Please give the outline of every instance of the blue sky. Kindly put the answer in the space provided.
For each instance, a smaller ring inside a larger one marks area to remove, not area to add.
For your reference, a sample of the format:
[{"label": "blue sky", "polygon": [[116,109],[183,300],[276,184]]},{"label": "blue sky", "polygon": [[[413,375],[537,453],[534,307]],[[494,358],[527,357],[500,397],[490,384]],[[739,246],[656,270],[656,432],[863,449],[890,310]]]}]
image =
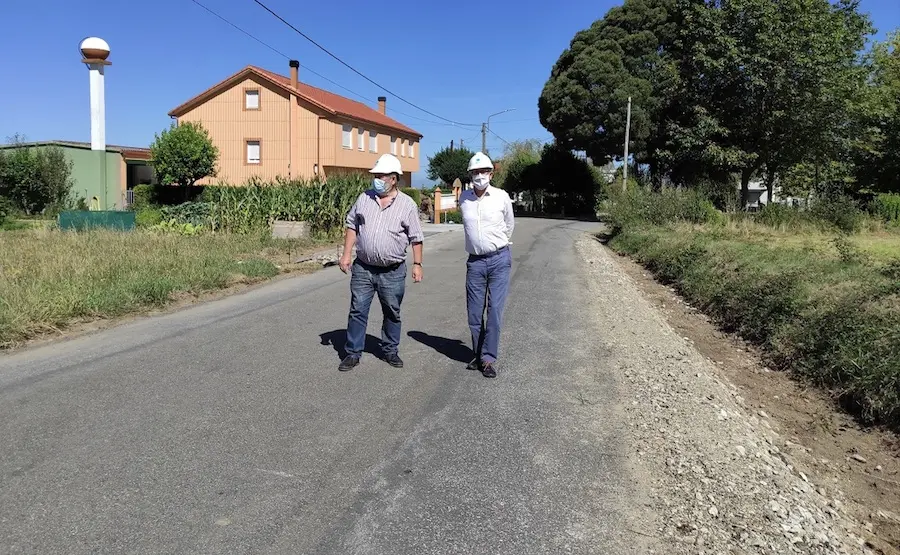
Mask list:
[{"label": "blue sky", "polygon": [[[228,26],[190,0],[156,0],[152,2],[45,0],[7,3],[0,42],[7,57],[7,86],[0,88],[0,140],[19,132],[31,140],[56,139],[90,141],[88,73],[76,48],[83,37],[93,35],[106,39],[112,51],[106,82],[107,143],[145,147],[169,122],[167,111],[250,63],[287,75],[287,59]],[[586,28],[619,1],[571,0],[550,3],[545,0],[512,0],[439,2],[348,0],[321,3],[286,0],[263,0],[270,8],[365,74],[415,104],[452,121],[480,124],[490,114],[513,108],[514,112],[492,117],[488,148],[494,153],[502,152],[503,139],[550,138],[537,119],[537,99],[555,61],[577,31]],[[361,100],[310,72],[307,68],[359,94],[372,105],[383,92],[332,59],[249,0],[199,0],[205,5],[301,63],[301,81]],[[447,125],[389,95],[388,113],[424,134],[421,151],[426,157],[453,141],[480,149],[480,128]],[[899,0],[861,0],[862,9],[870,13],[881,35],[900,26]],[[414,184],[425,182],[424,169],[414,176]]]}]

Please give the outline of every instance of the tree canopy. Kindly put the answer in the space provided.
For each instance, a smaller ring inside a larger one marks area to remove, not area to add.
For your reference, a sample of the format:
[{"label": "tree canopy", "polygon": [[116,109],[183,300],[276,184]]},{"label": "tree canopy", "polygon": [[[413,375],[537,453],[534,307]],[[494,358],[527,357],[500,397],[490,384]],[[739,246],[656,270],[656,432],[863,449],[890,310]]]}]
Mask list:
[{"label": "tree canopy", "polygon": [[172,124],[170,128],[156,135],[151,147],[151,163],[161,184],[175,184],[185,187],[192,187],[199,179],[216,175],[216,165],[219,153],[217,148],[212,142],[206,129],[200,123],[186,122],[179,125]]},{"label": "tree canopy", "polygon": [[457,178],[464,184],[469,182],[470,178],[467,170],[469,161],[474,153],[467,149],[463,148],[451,149],[449,147],[443,149],[432,156],[428,158],[428,167],[427,174],[430,180],[440,180],[441,183],[449,185],[453,183]]},{"label": "tree canopy", "polygon": [[16,134],[11,141],[15,148],[0,151],[0,203],[30,215],[49,211],[59,211],[73,204],[75,199],[71,197],[74,183],[72,176],[73,162],[67,158],[63,149],[57,146],[26,146],[22,137]]},{"label": "tree canopy", "polygon": [[772,183],[777,177],[796,184],[807,172],[797,166],[847,168],[859,186],[897,191],[896,167],[898,107],[898,40],[896,34],[864,55],[867,40],[873,31],[869,18],[858,10],[858,0],[690,0],[627,0],[585,30],[578,32],[556,62],[538,102],[540,119],[562,148],[584,151],[596,161],[621,160],[623,155],[627,98],[632,97],[631,161],[657,185],[667,181],[687,185],[710,179],[728,184],[739,178],[744,194],[752,177]]}]

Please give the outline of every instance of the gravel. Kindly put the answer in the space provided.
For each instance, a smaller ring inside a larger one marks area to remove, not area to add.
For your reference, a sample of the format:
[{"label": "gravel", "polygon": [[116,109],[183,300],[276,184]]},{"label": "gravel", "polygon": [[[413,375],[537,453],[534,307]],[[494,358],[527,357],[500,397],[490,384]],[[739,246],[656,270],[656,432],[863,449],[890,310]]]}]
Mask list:
[{"label": "gravel", "polygon": [[614,369],[620,383],[634,461],[632,467],[648,485],[656,521],[655,534],[664,553],[718,554],[725,553],[758,553],[871,554],[860,534],[865,528],[844,511],[843,494],[831,484],[817,484],[797,469],[783,449],[787,444],[772,427],[767,414],[747,408],[736,387],[720,376],[716,365],[696,351],[686,339],[675,333],[619,266],[613,254],[588,235],[578,239],[575,245],[591,276],[585,292],[596,314],[598,338],[614,356]]}]

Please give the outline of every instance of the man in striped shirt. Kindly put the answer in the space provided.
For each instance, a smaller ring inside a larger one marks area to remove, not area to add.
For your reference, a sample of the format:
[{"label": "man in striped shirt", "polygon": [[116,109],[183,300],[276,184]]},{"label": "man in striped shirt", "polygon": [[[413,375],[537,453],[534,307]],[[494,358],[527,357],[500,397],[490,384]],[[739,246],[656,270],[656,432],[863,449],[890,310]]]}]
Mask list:
[{"label": "man in striped shirt", "polygon": [[[399,176],[403,174],[400,162],[394,155],[384,154],[370,171],[373,175],[373,187],[360,195],[347,216],[344,249],[339,265],[344,273],[351,272],[351,299],[344,358],[339,366],[339,371],[349,371],[358,365],[364,348],[369,311],[373,297],[377,294],[384,314],[381,345],[384,360],[393,367],[402,368],[404,363],[398,354],[401,331],[400,309],[405,291],[407,246],[412,244],[413,258],[412,276],[415,283],[422,280],[423,235],[417,207],[414,200],[398,190]],[[356,260],[351,264],[351,251],[355,243],[357,252]]]}]

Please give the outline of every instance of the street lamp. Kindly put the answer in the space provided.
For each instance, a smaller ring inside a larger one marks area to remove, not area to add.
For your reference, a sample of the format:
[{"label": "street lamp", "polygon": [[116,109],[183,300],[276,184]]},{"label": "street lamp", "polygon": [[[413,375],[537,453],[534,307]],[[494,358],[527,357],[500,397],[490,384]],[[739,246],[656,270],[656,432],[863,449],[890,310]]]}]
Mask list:
[{"label": "street lamp", "polygon": [[103,210],[108,209],[107,199],[106,164],[105,113],[105,100],[104,67],[112,64],[107,59],[110,53],[109,44],[104,40],[97,37],[88,37],[81,42],[79,48],[83,57],[82,62],[88,66],[90,77],[91,142],[91,150],[100,153],[96,155],[100,160],[101,173],[103,177],[104,203]]},{"label": "street lamp", "polygon": [[503,110],[503,111],[492,114],[487,118],[486,122],[482,124],[482,152],[486,153],[486,135],[489,128],[489,124],[491,117],[513,111],[516,109],[514,108]]}]

